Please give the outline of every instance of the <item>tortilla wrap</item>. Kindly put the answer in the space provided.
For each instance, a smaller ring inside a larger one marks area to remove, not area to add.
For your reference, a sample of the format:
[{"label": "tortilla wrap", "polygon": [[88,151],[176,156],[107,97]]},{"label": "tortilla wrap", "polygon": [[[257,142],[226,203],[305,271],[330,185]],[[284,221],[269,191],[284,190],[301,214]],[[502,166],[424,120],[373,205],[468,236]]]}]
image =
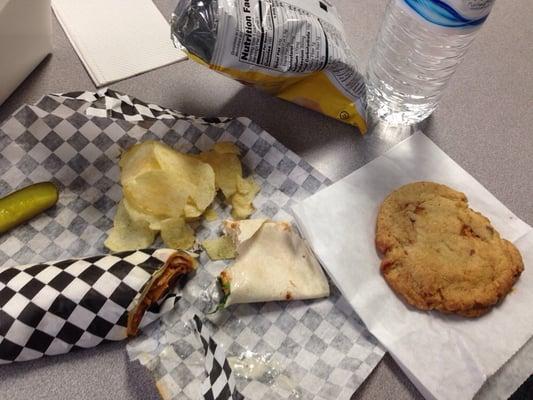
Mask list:
[{"label": "tortilla wrap", "polygon": [[286,300],[311,299],[329,296],[329,285],[323,270],[303,239],[295,232],[289,223],[264,220],[246,220],[244,221],[227,221],[224,225],[225,232],[234,239],[236,245],[237,257],[234,263],[222,271],[219,278],[225,296],[223,302],[226,307],[232,304]]}]

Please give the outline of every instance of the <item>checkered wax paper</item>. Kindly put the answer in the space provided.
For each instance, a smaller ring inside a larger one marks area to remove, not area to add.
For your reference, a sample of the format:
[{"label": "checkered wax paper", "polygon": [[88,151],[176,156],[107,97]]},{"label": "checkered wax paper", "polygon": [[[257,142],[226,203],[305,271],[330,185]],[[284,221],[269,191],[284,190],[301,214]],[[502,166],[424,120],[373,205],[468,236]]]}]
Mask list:
[{"label": "checkered wax paper", "polygon": [[204,378],[201,387],[201,393],[204,399],[208,400],[211,399],[243,399],[242,395],[236,390],[235,377],[231,367],[222,346],[218,346],[212,338],[208,329],[196,314],[193,319],[194,323],[194,327],[201,341],[204,355],[204,368],[207,373]]},{"label": "checkered wax paper", "polygon": [[[128,314],[136,305],[143,289],[155,272],[163,266],[168,256],[175,251],[168,249],[152,250],[148,249],[76,259],[5,268],[0,271],[0,364],[34,359],[47,355],[63,354],[77,348],[91,348],[105,341],[124,340],[127,336]],[[179,298],[175,293],[170,293],[145,312],[140,327],[151,323],[163,313],[171,310]]]},{"label": "checkered wax paper", "polygon": [[[182,151],[194,153],[209,149],[217,141],[232,141],[241,149],[243,167],[262,187],[254,203],[258,211],[252,217],[262,216],[280,220],[292,220],[290,209],[292,205],[328,185],[330,181],[248,118],[197,118],[143,102],[108,89],[96,93],[84,92],[45,96],[34,106],[25,105],[0,126],[0,193],[6,193],[35,182],[53,180],[62,190],[57,206],[0,238],[0,265],[7,266],[104,253],[103,243],[111,226],[116,206],[121,197],[117,161],[121,151],[137,142],[150,139],[160,140]],[[281,374],[297,384],[301,398],[348,398],[368,375],[383,355],[383,350],[369,334],[334,286],[330,298],[314,301],[274,302],[265,304],[237,305],[218,313],[215,320],[204,319],[202,297],[225,264],[211,261],[202,252],[200,267],[195,276],[185,287],[176,311],[168,314],[164,324],[153,326],[152,335],[143,336],[131,344],[130,355],[149,362],[161,393],[167,398],[198,398],[205,376],[204,351],[200,340],[192,340],[180,350],[181,344],[170,328],[178,326],[168,321],[181,320],[180,310],[188,311],[185,321],[193,321],[192,310],[201,317],[213,338],[231,357],[248,350],[269,356],[283,368]],[[281,386],[264,381],[236,378],[236,387],[243,396],[255,399],[292,396]],[[199,242],[219,234],[220,221],[200,221],[194,227]],[[229,217],[229,208],[217,200],[215,208],[221,219]]]}]

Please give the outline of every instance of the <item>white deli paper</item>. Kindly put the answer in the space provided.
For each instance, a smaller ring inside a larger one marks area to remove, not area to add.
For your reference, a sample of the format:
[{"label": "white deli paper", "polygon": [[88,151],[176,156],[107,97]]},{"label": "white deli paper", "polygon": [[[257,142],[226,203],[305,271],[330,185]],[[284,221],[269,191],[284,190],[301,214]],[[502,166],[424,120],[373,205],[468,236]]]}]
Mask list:
[{"label": "white deli paper", "polygon": [[186,55],[173,46],[170,36],[170,26],[151,0],[52,0],[53,9],[66,34],[95,84],[98,87],[185,59]]},{"label": "white deli paper", "polygon": [[[333,280],[374,336],[384,345],[420,391],[426,398],[445,399],[463,399],[472,398],[488,378],[494,374],[526,343],[533,333],[533,314],[530,309],[533,302],[533,229],[519,219],[479,183],[419,131],[389,151],[347,177],[298,204],[293,209],[298,225]],[[524,259],[525,269],[513,290],[502,303],[483,317],[472,319],[432,312],[421,312],[407,305],[390,289],[380,273],[380,257],[374,245],[376,218],[380,204],[389,193],[404,184],[422,179],[446,184],[465,193],[472,208],[486,215],[503,237],[513,242],[519,249]],[[522,369],[532,369],[526,363]]]}]

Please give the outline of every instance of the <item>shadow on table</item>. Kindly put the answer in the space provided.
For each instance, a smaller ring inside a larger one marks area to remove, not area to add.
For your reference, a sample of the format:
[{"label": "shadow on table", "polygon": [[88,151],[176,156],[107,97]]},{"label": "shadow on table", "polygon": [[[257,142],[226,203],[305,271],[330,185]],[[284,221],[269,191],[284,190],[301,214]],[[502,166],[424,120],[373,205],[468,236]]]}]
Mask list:
[{"label": "shadow on table", "polygon": [[217,113],[222,116],[243,116],[251,119],[285,145],[295,151],[304,151],[312,147],[325,145],[330,141],[346,136],[352,137],[360,137],[359,132],[357,128],[316,112],[270,95],[254,88],[244,86],[238,92],[221,106]]},{"label": "shadow on table", "polygon": [[[367,379],[363,383],[352,397],[351,400],[373,399],[404,399],[423,400],[423,397],[414,386],[388,353],[386,353],[382,360]],[[370,394],[374,394],[373,398]]]},{"label": "shadow on table", "polygon": [[[63,355],[45,357],[31,361],[9,364],[0,366],[0,393],[8,395],[11,388],[21,395],[27,394],[26,398],[35,398],[37,392],[44,398],[111,398],[116,397],[140,400],[159,400],[155,385],[148,371],[137,362],[130,362],[126,353],[125,341],[105,343],[90,349],[77,350]],[[27,392],[20,394],[20,390]]]},{"label": "shadow on table", "polygon": [[[52,54],[48,54],[30,74],[0,106],[0,124],[9,117],[10,115],[25,102],[20,99],[28,99],[29,95],[34,87],[36,82],[43,80],[47,69],[49,67],[52,56]],[[47,93],[42,93],[43,95]]]},{"label": "shadow on table", "polygon": [[[414,132],[415,128],[399,129],[383,129],[378,132],[370,131],[362,136],[357,128],[316,112],[269,95],[256,89],[244,86],[214,112],[219,116],[227,116],[231,117],[242,116],[249,118],[268,132],[288,148],[304,158],[324,173],[329,177],[335,180],[364,165],[378,156]],[[189,113],[198,114],[202,113],[194,99],[187,100],[183,99],[182,109]],[[428,121],[421,125],[423,130]],[[319,163],[324,164],[321,169]]]}]

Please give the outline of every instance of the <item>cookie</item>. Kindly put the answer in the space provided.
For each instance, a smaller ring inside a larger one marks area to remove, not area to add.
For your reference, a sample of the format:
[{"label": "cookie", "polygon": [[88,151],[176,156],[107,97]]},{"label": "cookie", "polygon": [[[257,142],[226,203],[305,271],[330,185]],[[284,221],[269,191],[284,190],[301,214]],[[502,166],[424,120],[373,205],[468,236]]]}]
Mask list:
[{"label": "cookie", "polygon": [[514,245],[500,236],[488,219],[480,213],[470,209],[465,195],[444,185],[430,182],[416,182],[401,187],[390,194],[382,204],[377,218],[376,235],[376,246],[383,254],[381,272],[390,287],[409,304],[421,310],[437,310],[447,313],[454,313],[469,317],[477,317],[487,312],[509,292],[523,270],[523,262],[520,254]]}]

